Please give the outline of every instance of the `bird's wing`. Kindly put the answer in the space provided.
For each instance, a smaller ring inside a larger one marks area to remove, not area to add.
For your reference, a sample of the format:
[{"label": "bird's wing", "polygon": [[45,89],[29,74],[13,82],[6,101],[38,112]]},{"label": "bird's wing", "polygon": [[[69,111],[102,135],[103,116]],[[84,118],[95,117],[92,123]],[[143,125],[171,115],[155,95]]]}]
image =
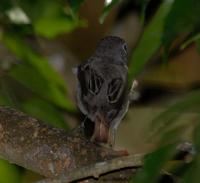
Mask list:
[{"label": "bird's wing", "polygon": [[98,75],[96,71],[97,70],[95,70],[91,68],[89,68],[89,78],[88,85],[88,89],[92,94],[97,95],[99,92],[103,84],[103,78]]},{"label": "bird's wing", "polygon": [[110,103],[114,103],[118,101],[122,93],[123,87],[123,82],[121,78],[116,78],[112,80],[111,81],[108,85],[107,94],[108,100]]},{"label": "bird's wing", "polygon": [[80,83],[83,94],[84,95],[86,96],[88,93],[89,92],[90,94],[97,95],[99,92],[102,86],[104,81],[102,77],[100,77],[95,69],[93,69],[89,64],[84,67],[80,68],[78,71],[78,76]]}]

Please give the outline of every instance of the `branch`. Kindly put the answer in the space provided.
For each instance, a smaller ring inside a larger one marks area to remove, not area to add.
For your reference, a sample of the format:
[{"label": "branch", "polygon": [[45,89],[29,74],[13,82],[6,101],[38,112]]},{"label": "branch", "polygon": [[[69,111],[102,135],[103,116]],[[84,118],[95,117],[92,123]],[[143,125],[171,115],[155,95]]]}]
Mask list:
[{"label": "branch", "polygon": [[123,151],[116,151],[93,143],[84,137],[83,129],[79,127],[67,134],[64,130],[55,128],[41,122],[36,119],[14,109],[4,107],[0,107],[0,155],[5,159],[11,162],[36,172],[49,178],[46,181],[61,179],[68,182],[70,181],[92,176],[97,177],[101,174],[110,171],[126,167],[137,167],[141,165],[142,156],[138,155],[127,157],[122,157],[126,153]]},{"label": "branch", "polygon": [[100,175],[110,172],[114,170],[118,170],[124,168],[129,168],[129,167],[133,168],[137,168],[142,165],[142,161],[143,155],[137,154],[139,155],[133,155],[125,157],[115,158],[114,159],[101,162],[97,163],[84,167],[78,168],[74,170],[61,175],[56,177],[53,179],[46,179],[36,182],[39,183],[54,183],[71,182],[75,180],[79,180],[81,179],[90,177],[99,178]]}]

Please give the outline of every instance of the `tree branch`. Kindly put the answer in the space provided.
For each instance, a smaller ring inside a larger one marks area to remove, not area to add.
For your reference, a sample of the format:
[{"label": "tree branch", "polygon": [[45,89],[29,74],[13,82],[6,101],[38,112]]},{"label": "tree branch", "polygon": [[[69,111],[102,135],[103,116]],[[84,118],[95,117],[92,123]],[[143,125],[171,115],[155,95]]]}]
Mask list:
[{"label": "tree branch", "polygon": [[46,179],[36,182],[39,183],[53,183],[72,182],[72,181],[90,177],[99,178],[100,175],[110,172],[114,170],[118,170],[124,168],[137,168],[142,165],[142,161],[143,155],[141,154],[137,154],[139,155],[134,155],[123,157],[117,158],[113,158],[115,159],[100,162],[87,166],[79,168],[78,168],[67,173],[66,173],[54,178],[55,179]]},{"label": "tree branch", "polygon": [[83,133],[83,129],[79,127],[67,134],[64,130],[52,127],[41,122],[36,119],[14,109],[4,107],[0,107],[0,155],[5,159],[11,162],[36,172],[49,178],[44,182],[60,179],[67,182],[78,179],[92,176],[97,177],[101,174],[110,171],[126,167],[137,167],[141,165],[142,154],[128,157],[121,157],[125,155],[124,151],[116,151],[93,143],[89,140],[86,139]]}]

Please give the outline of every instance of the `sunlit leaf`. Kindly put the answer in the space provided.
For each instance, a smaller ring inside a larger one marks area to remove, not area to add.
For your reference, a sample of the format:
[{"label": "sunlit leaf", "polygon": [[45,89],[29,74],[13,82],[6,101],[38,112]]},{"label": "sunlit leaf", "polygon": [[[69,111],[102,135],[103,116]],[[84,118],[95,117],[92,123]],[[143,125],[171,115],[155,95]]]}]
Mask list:
[{"label": "sunlit leaf", "polygon": [[105,4],[101,15],[99,19],[100,23],[102,23],[106,20],[105,19],[108,15],[111,10],[116,4],[120,2],[120,0],[105,0]]},{"label": "sunlit leaf", "polygon": [[6,12],[6,13],[12,22],[16,24],[29,24],[30,22],[30,20],[29,19],[20,7],[14,7],[10,9]]},{"label": "sunlit leaf", "polygon": [[200,7],[200,1],[198,0],[189,0],[191,1],[185,0],[175,0],[171,9],[167,17],[166,18],[163,36],[162,40],[165,46],[165,47],[169,47],[171,43],[176,37],[177,36],[181,34],[187,34],[195,30],[195,28],[199,27],[200,25],[199,13]]},{"label": "sunlit leaf", "polygon": [[20,172],[16,166],[11,164],[8,162],[4,160],[0,159],[0,182],[3,183],[20,183],[21,181],[21,177]]},{"label": "sunlit leaf", "polygon": [[175,150],[176,144],[172,144],[168,145],[161,147],[155,151],[147,155],[147,157],[145,158],[143,167],[137,172],[132,181],[132,183],[155,183],[156,181],[159,177],[161,172],[161,168],[164,166],[167,161],[171,159],[174,154]]},{"label": "sunlit leaf", "polygon": [[51,82],[51,80],[48,80],[41,75],[38,71],[30,67],[28,67],[21,65],[17,65],[17,66],[12,68],[12,69],[9,73],[9,75],[18,81],[29,89],[37,94],[42,97],[49,100],[50,101],[56,105],[67,110],[72,111],[74,110],[74,108],[67,100],[66,94],[56,86],[54,82]]},{"label": "sunlit leaf", "polygon": [[138,74],[139,74],[145,65],[151,58],[160,47],[162,42],[161,41],[163,31],[164,27],[164,21],[168,13],[173,2],[172,0],[168,0],[163,2],[148,26],[145,28],[144,32],[141,37],[140,40],[131,57],[129,71],[129,77],[130,81]]},{"label": "sunlit leaf", "polygon": [[36,99],[31,99],[23,103],[22,106],[23,110],[27,113],[43,121],[53,125],[57,127],[64,128],[64,129],[68,129],[67,123],[65,121],[62,115],[53,105],[48,103],[48,102],[44,100],[38,99],[34,98]]}]

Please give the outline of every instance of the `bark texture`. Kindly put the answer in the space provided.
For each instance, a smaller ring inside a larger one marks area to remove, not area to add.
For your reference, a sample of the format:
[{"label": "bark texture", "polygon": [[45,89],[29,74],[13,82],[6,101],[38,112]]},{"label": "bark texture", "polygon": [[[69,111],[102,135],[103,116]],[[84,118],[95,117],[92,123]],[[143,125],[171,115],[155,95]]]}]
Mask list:
[{"label": "bark texture", "polygon": [[73,170],[96,163],[109,160],[124,155],[125,153],[111,150],[113,149],[105,148],[93,143],[85,138],[83,134],[83,130],[79,127],[71,132],[67,134],[64,130],[52,127],[29,116],[17,110],[5,107],[0,107],[0,156],[5,159],[9,160],[10,162],[21,166],[36,172],[47,177],[52,178]]}]

